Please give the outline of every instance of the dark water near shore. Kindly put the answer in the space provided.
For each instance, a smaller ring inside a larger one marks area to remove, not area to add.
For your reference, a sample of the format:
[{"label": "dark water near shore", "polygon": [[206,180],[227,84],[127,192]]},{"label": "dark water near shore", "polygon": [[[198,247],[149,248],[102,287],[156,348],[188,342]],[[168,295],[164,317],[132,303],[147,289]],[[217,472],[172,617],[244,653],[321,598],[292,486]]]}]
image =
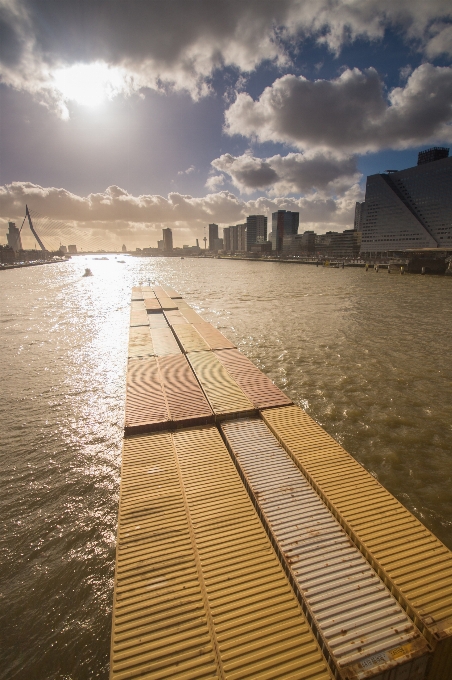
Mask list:
[{"label": "dark water near shore", "polygon": [[[0,679],[87,680],[108,677],[110,618],[123,413],[130,288],[141,282],[166,283],[174,287],[208,320],[221,330],[295,401],[306,409],[320,424],[452,549],[452,319],[451,310],[452,278],[390,275],[355,269],[327,269],[279,263],[126,258],[126,264],[80,257],[67,263],[0,272],[1,397],[0,402],[0,554]],[[81,277],[87,265],[93,270],[93,278]]]}]

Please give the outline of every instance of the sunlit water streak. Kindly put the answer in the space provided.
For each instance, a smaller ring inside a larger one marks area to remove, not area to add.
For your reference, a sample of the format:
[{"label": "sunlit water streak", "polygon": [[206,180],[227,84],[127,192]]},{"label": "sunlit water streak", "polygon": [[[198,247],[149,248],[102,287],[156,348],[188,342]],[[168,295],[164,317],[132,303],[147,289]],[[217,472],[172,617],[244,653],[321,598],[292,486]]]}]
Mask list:
[{"label": "sunlit water streak", "polygon": [[[333,269],[275,263],[126,258],[126,264],[80,257],[68,263],[0,272],[0,317],[2,396],[0,403],[1,497],[0,678],[36,680],[107,678],[117,505],[119,484],[130,288],[141,282],[166,283],[179,290],[198,311],[228,336],[295,401],[302,406],[452,549],[452,370],[450,358],[452,330],[450,310],[452,279]],[[88,265],[94,276],[81,276]]]}]

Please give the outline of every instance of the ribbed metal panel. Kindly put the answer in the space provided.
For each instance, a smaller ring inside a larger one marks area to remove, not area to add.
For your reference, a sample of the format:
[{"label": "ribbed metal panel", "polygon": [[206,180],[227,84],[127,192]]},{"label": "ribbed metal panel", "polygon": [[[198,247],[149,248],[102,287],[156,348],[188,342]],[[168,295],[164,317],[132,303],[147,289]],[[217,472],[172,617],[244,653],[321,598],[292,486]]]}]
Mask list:
[{"label": "ribbed metal panel", "polygon": [[265,375],[246,357],[238,350],[232,350],[216,351],[215,353],[233,378],[238,384],[256,408],[262,409],[272,407],[287,405],[292,403],[290,399],[280,390],[275,386],[269,378]]},{"label": "ribbed metal panel", "polygon": [[211,422],[214,420],[214,415],[204,394],[185,356],[181,355],[174,355],[158,358],[159,371],[171,421],[176,425],[183,422],[186,426]]},{"label": "ribbed metal panel", "polygon": [[230,417],[234,415],[253,415],[255,412],[255,408],[237,384],[231,377],[213,352],[194,352],[186,355],[207,397],[212,409],[217,417]]},{"label": "ribbed metal panel", "polygon": [[150,329],[163,328],[169,328],[168,323],[163,313],[159,314],[152,314],[148,315],[148,321]]},{"label": "ribbed metal panel", "polygon": [[208,345],[211,350],[220,349],[235,348],[235,345],[229,340],[219,331],[209,323],[203,322],[205,323],[199,323],[193,324],[196,329]]},{"label": "ribbed metal panel", "polygon": [[167,298],[165,297],[169,297],[163,288],[164,287],[158,286],[153,286],[152,289],[156,297],[159,299],[162,297]]},{"label": "ribbed metal panel", "polygon": [[156,298],[145,298],[144,303],[144,305],[148,314],[160,313],[162,312],[162,308],[159,302]]},{"label": "ribbed metal panel", "polygon": [[189,323],[185,317],[183,316],[179,310],[168,310],[170,311],[165,311],[165,316],[169,324],[172,326],[176,324],[187,324]]},{"label": "ribbed metal panel", "polygon": [[110,680],[121,680],[137,678],[183,680],[190,678],[220,678],[220,672],[206,599],[199,577],[199,561],[196,554],[171,436],[167,432],[126,439],[123,448],[113,611]]},{"label": "ribbed metal panel", "polygon": [[123,451],[112,632],[111,680],[142,678],[176,680],[214,679],[229,680],[330,680],[331,676],[272,548],[215,427],[176,432],[142,435],[125,441]]},{"label": "ribbed metal panel", "polygon": [[143,300],[132,300],[131,303],[131,310],[145,310],[145,305]]},{"label": "ribbed metal panel", "polygon": [[132,308],[130,316],[130,326],[148,326],[148,315],[145,309],[139,310],[133,310]]},{"label": "ribbed metal panel", "polygon": [[141,326],[139,327],[134,327],[130,328],[129,338],[128,355],[129,358],[151,356],[155,355],[149,326],[145,327]]},{"label": "ribbed metal panel", "polygon": [[160,304],[163,310],[177,310],[178,308],[177,304],[177,300],[173,300],[167,296],[164,297],[162,296],[158,298]]},{"label": "ribbed metal panel", "polygon": [[154,351],[157,356],[163,356],[173,354],[180,354],[181,352],[180,348],[176,340],[170,327],[164,327],[162,328],[150,328],[151,336],[154,348]]},{"label": "ribbed metal panel", "polygon": [[156,297],[154,292],[152,288],[142,286],[141,289],[141,291],[143,295],[143,299],[150,298],[154,298]]},{"label": "ribbed metal panel", "polygon": [[163,288],[168,297],[172,299],[181,299],[182,297],[179,293],[172,288],[168,286],[164,285]]},{"label": "ribbed metal panel", "polygon": [[317,679],[330,677],[325,663],[282,569],[216,428],[207,428],[177,431],[173,437],[197,550],[202,568],[202,579],[215,629],[223,678],[230,680],[292,678]]},{"label": "ribbed metal panel", "polygon": [[452,664],[452,553],[313,420],[298,407],[292,406],[264,411],[262,417],[340,522],[431,644],[435,646],[433,661],[429,675],[429,680],[450,680]]},{"label": "ribbed metal panel", "polygon": [[177,304],[178,309],[191,309],[191,308],[185,300],[181,299],[176,299],[175,301]]},{"label": "ribbed metal panel", "polygon": [[174,325],[173,330],[177,338],[185,353],[204,351],[208,351],[210,348],[206,341],[201,336],[193,325],[186,323],[188,324],[178,324]]},{"label": "ribbed metal panel", "polygon": [[429,658],[429,649],[425,640],[330,512],[295,464],[263,422],[257,419],[224,422],[221,427],[234,456],[282,558],[290,571],[302,602],[341,677],[346,678],[378,678],[382,680],[416,679],[423,680]]},{"label": "ribbed metal panel", "polygon": [[189,322],[190,323],[194,324],[201,323],[206,323],[205,320],[192,309],[190,308],[180,308],[180,310],[185,317]]},{"label": "ribbed metal panel", "polygon": [[127,370],[125,421],[125,434],[131,434],[137,432],[149,431],[166,427],[169,420],[169,415],[165,397],[162,386],[157,361],[154,357],[147,359],[134,359],[129,361]]}]

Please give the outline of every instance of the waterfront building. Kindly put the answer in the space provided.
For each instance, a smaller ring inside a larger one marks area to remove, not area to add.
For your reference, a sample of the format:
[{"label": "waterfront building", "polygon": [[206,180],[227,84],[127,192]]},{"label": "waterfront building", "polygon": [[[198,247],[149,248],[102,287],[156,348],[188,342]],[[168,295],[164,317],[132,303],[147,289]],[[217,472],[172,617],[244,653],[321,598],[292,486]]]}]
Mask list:
[{"label": "waterfront building", "polygon": [[356,202],[355,207],[354,229],[361,232],[362,230],[365,214],[365,205],[366,207],[365,201],[361,202]]},{"label": "waterfront building", "polygon": [[315,250],[315,240],[316,236],[314,231],[306,231],[302,234],[284,234],[283,239],[282,250],[284,254],[301,255],[299,254],[307,255],[314,254]]},{"label": "waterfront building", "polygon": [[223,237],[224,249],[227,253],[231,251],[231,227],[227,227],[223,229]]},{"label": "waterfront building", "polygon": [[7,234],[7,242],[10,247],[16,254],[19,250],[23,250],[21,239],[21,235],[20,231],[16,226],[14,222],[8,222],[8,226],[9,230]]},{"label": "waterfront building", "polygon": [[452,249],[452,158],[448,157],[449,150],[436,147],[419,153],[418,165],[404,170],[372,175],[367,178],[365,206],[358,208],[362,215],[355,214],[355,223],[362,222],[362,235],[361,254],[365,256],[395,254],[411,249],[435,248]]},{"label": "waterfront building", "polygon": [[15,251],[11,246],[7,245],[0,245],[0,264],[13,264],[16,259]]},{"label": "waterfront building", "polygon": [[125,253],[127,252],[127,248],[125,244],[123,244],[122,247],[122,252]]},{"label": "waterfront building", "polygon": [[77,246],[74,244],[70,245],[68,245],[68,253],[71,254],[76,254],[77,252]]},{"label": "waterfront building", "polygon": [[166,228],[162,230],[163,238],[163,251],[166,252],[172,252],[173,248],[173,244],[172,231],[170,228]]},{"label": "waterfront building", "polygon": [[246,226],[246,250],[251,251],[253,245],[259,243],[261,244],[267,241],[267,217],[263,215],[251,215],[247,217]]},{"label": "waterfront building", "polygon": [[215,239],[218,239],[218,225],[213,223],[209,225],[209,229],[208,248],[210,251],[214,250],[214,243]]},{"label": "waterfront building", "polygon": [[163,239],[157,241],[157,248],[162,251],[164,250],[164,243]]},{"label": "waterfront building", "polygon": [[219,250],[223,250],[224,244],[223,238],[215,238],[213,244],[213,248],[214,252],[218,252]]},{"label": "waterfront building", "polygon": [[67,252],[67,247],[63,245],[60,245],[59,249],[62,253],[66,254]]},{"label": "waterfront building", "polygon": [[298,234],[299,218],[299,213],[285,210],[279,210],[279,211],[272,213],[272,225],[273,241],[276,251],[281,251],[283,246],[283,239],[284,235]]},{"label": "waterfront building", "polygon": [[224,248],[232,253],[238,252],[242,252],[246,251],[247,247],[246,245],[247,241],[247,224],[239,224],[237,225],[233,225],[229,227],[230,248]]}]

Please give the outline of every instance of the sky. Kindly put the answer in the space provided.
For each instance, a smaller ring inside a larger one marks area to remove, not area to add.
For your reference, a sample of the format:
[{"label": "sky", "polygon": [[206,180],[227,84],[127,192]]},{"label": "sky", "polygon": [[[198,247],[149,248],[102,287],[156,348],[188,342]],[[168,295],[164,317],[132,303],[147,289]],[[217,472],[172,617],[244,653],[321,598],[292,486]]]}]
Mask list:
[{"label": "sky", "polygon": [[[364,200],[366,175],[416,165],[418,151],[434,145],[452,146],[452,3],[444,0],[193,0],[0,0],[0,243],[5,243],[8,220],[21,224],[28,204],[45,244],[52,248],[70,241],[84,248],[156,247],[162,228],[171,227],[175,246],[194,245],[212,221],[222,227],[243,222],[248,214],[270,214],[279,208],[300,212],[300,233],[311,228],[317,233],[352,228],[356,201]],[[30,231],[23,227],[24,246],[35,246]]]}]

